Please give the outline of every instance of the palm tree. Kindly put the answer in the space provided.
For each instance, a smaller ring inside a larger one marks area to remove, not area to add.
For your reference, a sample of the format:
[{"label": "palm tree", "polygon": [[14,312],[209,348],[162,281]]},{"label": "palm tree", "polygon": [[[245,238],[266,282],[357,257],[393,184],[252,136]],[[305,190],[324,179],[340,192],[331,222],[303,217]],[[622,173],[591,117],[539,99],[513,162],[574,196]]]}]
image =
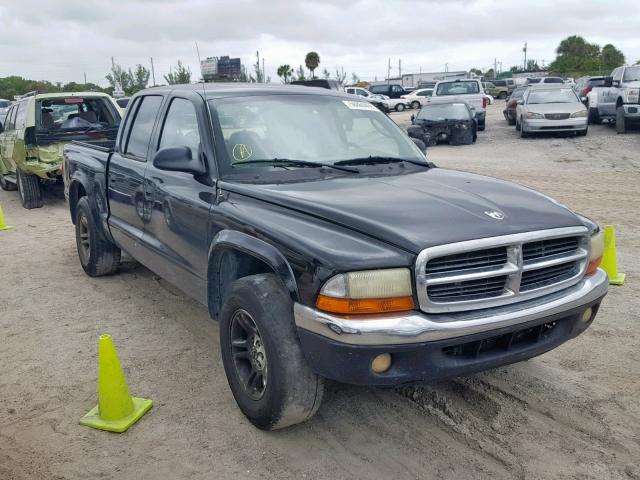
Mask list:
[{"label": "palm tree", "polygon": [[311,74],[312,78],[315,78],[314,72],[317,67],[319,66],[320,62],[320,58],[318,53],[314,51],[308,52],[305,58],[305,64],[307,68],[311,71]]},{"label": "palm tree", "polygon": [[283,83],[289,83],[289,77],[291,77],[292,76],[294,72],[290,65],[286,64],[279,66],[277,70],[277,75],[281,78],[282,78]]}]

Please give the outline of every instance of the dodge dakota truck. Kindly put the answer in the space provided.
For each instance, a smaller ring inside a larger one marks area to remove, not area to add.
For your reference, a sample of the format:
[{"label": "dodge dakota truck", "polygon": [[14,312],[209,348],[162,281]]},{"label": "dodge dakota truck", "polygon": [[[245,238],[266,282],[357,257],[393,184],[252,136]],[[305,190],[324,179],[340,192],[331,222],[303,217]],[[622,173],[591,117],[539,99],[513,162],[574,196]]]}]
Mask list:
[{"label": "dodge dakota truck", "polygon": [[324,378],[357,385],[392,386],[469,374],[537,356],[584,332],[594,319],[607,290],[607,275],[599,267],[604,239],[597,224],[538,192],[506,181],[436,167],[394,122],[372,105],[342,92],[286,86],[203,84],[150,88],[133,96],[114,143],[69,143],[64,150],[65,187],[81,266],[90,277],[115,273],[123,251],[206,306],[211,318],[218,321],[222,360],[231,390],[241,411],[260,429],[277,429],[309,419],[321,404]]}]

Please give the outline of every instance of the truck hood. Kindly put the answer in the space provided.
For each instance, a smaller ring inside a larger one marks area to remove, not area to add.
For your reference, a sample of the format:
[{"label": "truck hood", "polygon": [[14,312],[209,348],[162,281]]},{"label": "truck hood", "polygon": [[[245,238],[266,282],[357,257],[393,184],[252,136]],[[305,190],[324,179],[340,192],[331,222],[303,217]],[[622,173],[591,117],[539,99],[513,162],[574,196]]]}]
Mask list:
[{"label": "truck hood", "polygon": [[516,184],[489,177],[437,168],[422,172],[395,176],[374,177],[354,176],[291,184],[264,185],[226,184],[223,188],[324,219],[347,227],[414,253],[431,246],[473,239],[545,229],[583,225],[579,218],[567,208],[546,196]]}]

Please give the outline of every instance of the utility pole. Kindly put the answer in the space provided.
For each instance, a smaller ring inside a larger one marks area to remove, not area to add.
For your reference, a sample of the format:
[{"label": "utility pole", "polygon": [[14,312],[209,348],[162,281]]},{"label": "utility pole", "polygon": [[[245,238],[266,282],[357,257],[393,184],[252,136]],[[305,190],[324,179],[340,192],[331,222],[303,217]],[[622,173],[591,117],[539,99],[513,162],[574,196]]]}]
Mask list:
[{"label": "utility pole", "polygon": [[401,60],[401,59],[399,59],[398,62],[398,68],[399,76],[401,79],[402,75]]},{"label": "utility pole", "polygon": [[523,70],[526,71],[527,69],[527,42],[525,41],[523,49],[524,55],[524,66]]},{"label": "utility pole", "polygon": [[[257,62],[256,66],[257,72],[257,76],[260,77],[260,62],[259,51],[256,51]],[[256,78],[256,82],[260,82],[260,78]]]},{"label": "utility pole", "polygon": [[448,63],[445,63],[445,73],[448,73]]},{"label": "utility pole", "polygon": [[497,69],[497,58],[494,57],[494,77],[497,77],[498,70]]},{"label": "utility pole", "polygon": [[265,60],[263,56],[262,63],[262,71],[263,83],[266,83],[266,75],[265,64]]},{"label": "utility pole", "polygon": [[154,66],[153,57],[150,57],[151,69],[153,84],[154,88],[156,86],[155,75]]},{"label": "utility pole", "polygon": [[87,82],[86,71],[85,73],[84,71],[84,83],[86,86]]},{"label": "utility pole", "polygon": [[389,57],[388,62],[388,67],[387,82],[389,85],[390,81],[391,63],[391,59]]}]

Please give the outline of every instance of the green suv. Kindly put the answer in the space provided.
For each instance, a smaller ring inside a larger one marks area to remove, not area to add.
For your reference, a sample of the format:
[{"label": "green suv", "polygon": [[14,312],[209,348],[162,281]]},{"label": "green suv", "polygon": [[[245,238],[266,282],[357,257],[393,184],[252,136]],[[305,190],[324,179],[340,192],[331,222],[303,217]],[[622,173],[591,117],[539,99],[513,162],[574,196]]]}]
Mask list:
[{"label": "green suv", "polygon": [[0,124],[0,187],[4,190],[18,190],[23,207],[29,209],[42,207],[41,182],[57,182],[61,177],[63,146],[73,140],[92,141],[115,140],[122,113],[121,109],[109,95],[97,92],[39,94],[32,92],[21,97],[11,105],[3,124]]}]

